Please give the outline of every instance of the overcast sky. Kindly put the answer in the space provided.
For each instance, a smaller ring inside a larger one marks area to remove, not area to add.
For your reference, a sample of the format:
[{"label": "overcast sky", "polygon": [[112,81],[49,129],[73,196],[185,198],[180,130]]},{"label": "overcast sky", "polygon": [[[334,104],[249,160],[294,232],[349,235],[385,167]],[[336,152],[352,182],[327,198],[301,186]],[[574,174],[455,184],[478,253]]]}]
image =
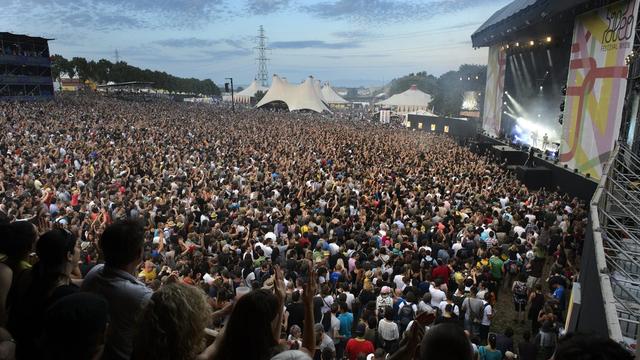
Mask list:
[{"label": "overcast sky", "polygon": [[50,44],[51,50],[68,58],[79,56],[97,60],[103,57],[114,62],[116,47],[121,59],[135,66],[165,71],[178,76],[213,79],[218,84],[231,75],[237,84],[248,84],[255,76],[257,67],[254,49],[258,26],[264,25],[268,40],[269,74],[277,73],[295,83],[310,75],[338,86],[381,84],[395,77],[423,70],[438,75],[465,63],[486,64],[487,49],[473,50],[469,37],[490,15],[511,1],[506,0],[187,0],[0,0],[2,31],[55,38]]}]

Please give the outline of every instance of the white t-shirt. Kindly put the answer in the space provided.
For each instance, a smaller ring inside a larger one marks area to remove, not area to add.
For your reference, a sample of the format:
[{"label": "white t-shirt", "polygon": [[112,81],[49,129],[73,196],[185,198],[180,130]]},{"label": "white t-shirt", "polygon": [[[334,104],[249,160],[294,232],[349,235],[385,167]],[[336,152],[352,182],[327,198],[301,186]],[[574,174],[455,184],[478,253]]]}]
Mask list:
[{"label": "white t-shirt", "polygon": [[393,281],[396,286],[397,289],[403,290],[406,285],[404,284],[403,279],[404,275],[400,274],[396,275],[395,274]]},{"label": "white t-shirt", "polygon": [[429,290],[430,293],[432,298],[431,299],[431,306],[435,308],[439,306],[441,302],[446,300],[446,296],[445,292],[434,286],[431,286]]},{"label": "white t-shirt", "polygon": [[[489,316],[493,315],[493,310],[491,305],[489,304],[485,306],[483,304],[484,309],[483,313],[483,317],[481,323],[482,325],[489,326],[491,325],[491,321],[489,318]],[[485,304],[487,304],[487,302],[482,303]]]},{"label": "white t-shirt", "polygon": [[351,309],[352,304],[355,299],[355,296],[349,292],[345,292],[344,294],[346,294],[346,302],[349,309]]},{"label": "white t-shirt", "polygon": [[[332,314],[331,321],[329,336],[333,339],[333,334],[339,332],[340,326],[340,322],[338,318]],[[335,343],[335,338],[334,341]]]},{"label": "white t-shirt", "polygon": [[264,253],[265,257],[271,257],[272,251],[273,251],[272,248],[264,244],[260,243],[256,243],[255,247],[257,247],[261,248]]},{"label": "white t-shirt", "polygon": [[[445,309],[448,304],[448,302],[446,301],[442,301],[439,306],[441,313],[445,313]],[[453,311],[456,316],[459,316],[459,308],[457,305],[453,304],[452,303],[453,309]]]},{"label": "white t-shirt", "polygon": [[331,310],[331,306],[334,302],[334,298],[330,295],[329,295],[323,298],[323,305],[321,309],[322,313],[325,313]]}]

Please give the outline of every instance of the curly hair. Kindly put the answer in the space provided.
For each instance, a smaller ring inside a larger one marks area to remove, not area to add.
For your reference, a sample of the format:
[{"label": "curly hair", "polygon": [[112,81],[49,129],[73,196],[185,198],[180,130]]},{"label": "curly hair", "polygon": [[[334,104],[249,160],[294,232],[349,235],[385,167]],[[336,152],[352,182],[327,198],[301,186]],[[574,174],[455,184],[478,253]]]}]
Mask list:
[{"label": "curly hair", "polygon": [[212,311],[205,294],[202,290],[196,287],[181,283],[170,283],[162,287],[153,294],[150,301],[143,311],[138,319],[136,332],[134,336],[134,348],[133,359],[162,359],[181,360],[193,359],[204,347],[204,330],[208,325]]}]

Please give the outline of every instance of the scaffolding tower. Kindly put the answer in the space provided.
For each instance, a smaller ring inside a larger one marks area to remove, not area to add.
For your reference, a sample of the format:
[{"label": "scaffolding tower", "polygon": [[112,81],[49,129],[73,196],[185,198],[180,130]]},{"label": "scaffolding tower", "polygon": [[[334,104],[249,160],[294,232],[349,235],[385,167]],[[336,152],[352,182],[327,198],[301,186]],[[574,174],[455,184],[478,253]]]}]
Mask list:
[{"label": "scaffolding tower", "polygon": [[267,63],[269,59],[265,56],[268,49],[266,43],[267,39],[265,35],[264,28],[261,24],[259,28],[257,40],[257,45],[255,48],[257,52],[258,71],[256,76],[256,80],[259,81],[262,86],[267,87],[268,85],[267,81],[268,77]]}]

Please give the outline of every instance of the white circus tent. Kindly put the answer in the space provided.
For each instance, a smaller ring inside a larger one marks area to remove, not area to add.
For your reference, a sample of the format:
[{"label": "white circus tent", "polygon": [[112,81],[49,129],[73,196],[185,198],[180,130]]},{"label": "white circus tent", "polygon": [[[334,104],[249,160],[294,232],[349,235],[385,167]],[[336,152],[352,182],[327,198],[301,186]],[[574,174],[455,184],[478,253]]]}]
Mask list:
[{"label": "white circus tent", "polygon": [[263,86],[254,80],[247,88],[235,94],[235,102],[249,104],[252,97],[254,97],[258,91],[267,92],[268,88]]},{"label": "white circus tent", "polygon": [[296,85],[289,83],[275,74],[272,79],[272,85],[262,99],[256,106],[258,108],[271,104],[280,102],[285,104],[290,111],[308,110],[320,113],[325,112],[331,112],[327,104],[323,101],[319,87],[313,77],[309,77],[301,84]]},{"label": "white circus tent", "polygon": [[322,87],[321,91],[325,102],[331,105],[345,105],[349,103],[348,101],[343,98],[331,87],[329,83],[327,83]]},{"label": "white circus tent", "polygon": [[416,85],[412,85],[407,91],[393,96],[388,99],[375,103],[377,105],[390,107],[398,113],[406,114],[407,113],[422,110],[428,111],[432,98],[430,95],[418,89]]}]

